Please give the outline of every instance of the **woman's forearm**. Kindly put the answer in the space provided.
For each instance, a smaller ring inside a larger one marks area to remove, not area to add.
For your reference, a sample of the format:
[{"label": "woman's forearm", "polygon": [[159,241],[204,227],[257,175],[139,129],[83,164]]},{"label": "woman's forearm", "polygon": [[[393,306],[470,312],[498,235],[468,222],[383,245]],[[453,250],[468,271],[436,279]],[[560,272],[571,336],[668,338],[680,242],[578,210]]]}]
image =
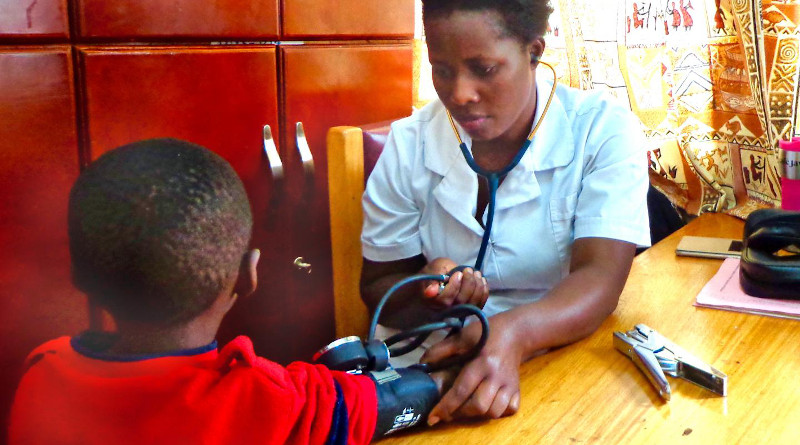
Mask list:
[{"label": "woman's forearm", "polygon": [[504,324],[514,330],[514,336],[520,344],[524,361],[544,350],[574,342],[592,334],[615,309],[629,272],[635,248],[632,244],[613,240],[593,238],[577,240],[573,247],[573,256],[570,274],[540,300],[519,307],[510,311],[506,316],[510,319]]}]

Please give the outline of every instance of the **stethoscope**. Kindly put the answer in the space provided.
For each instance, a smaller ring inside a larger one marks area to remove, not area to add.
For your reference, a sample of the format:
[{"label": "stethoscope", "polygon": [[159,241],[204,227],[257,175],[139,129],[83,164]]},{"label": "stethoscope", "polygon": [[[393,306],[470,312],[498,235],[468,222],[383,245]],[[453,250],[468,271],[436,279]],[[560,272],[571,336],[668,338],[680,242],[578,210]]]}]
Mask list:
[{"label": "stethoscope", "polygon": [[[494,171],[487,170],[477,164],[468,148],[461,138],[450,112],[446,110],[448,119],[459,144],[460,149],[469,167],[478,175],[486,178],[488,184],[489,196],[487,219],[478,255],[473,269],[477,271],[481,270],[484,258],[489,241],[495,211],[496,195],[500,180],[514,168],[520,161],[529,147],[549,108],[555,93],[557,80],[555,69],[549,63],[539,61],[553,71],[554,81],[549,96],[541,115],[514,158],[504,168]],[[460,268],[465,268],[465,266],[460,266],[447,275],[451,275]]]},{"label": "stethoscope", "polygon": [[[477,356],[487,341],[489,333],[489,323],[484,313],[474,305],[465,304],[455,305],[435,315],[437,320],[393,335],[383,341],[375,339],[375,333],[381,312],[389,298],[400,288],[413,282],[432,280],[445,284],[453,274],[468,267],[463,265],[453,269],[446,274],[431,274],[410,276],[395,283],[383,296],[377,305],[370,323],[367,340],[364,342],[357,336],[346,337],[333,342],[315,354],[313,361],[327,366],[331,369],[353,372],[381,371],[389,367],[389,358],[403,355],[417,348],[436,330],[449,329],[451,333],[462,329],[468,317],[475,316],[482,326],[481,338],[468,352],[439,362],[434,365],[424,364],[412,365],[418,368],[430,372],[466,362]],[[477,271],[481,269],[489,240],[495,210],[496,194],[501,179],[518,164],[529,147],[545,116],[555,94],[557,79],[556,71],[549,63],[539,61],[553,72],[553,86],[541,115],[513,160],[501,170],[491,171],[480,167],[475,161],[470,151],[461,138],[452,116],[447,110],[448,118],[466,162],[475,173],[488,179],[489,197],[487,220],[478,256],[473,269]]]}]

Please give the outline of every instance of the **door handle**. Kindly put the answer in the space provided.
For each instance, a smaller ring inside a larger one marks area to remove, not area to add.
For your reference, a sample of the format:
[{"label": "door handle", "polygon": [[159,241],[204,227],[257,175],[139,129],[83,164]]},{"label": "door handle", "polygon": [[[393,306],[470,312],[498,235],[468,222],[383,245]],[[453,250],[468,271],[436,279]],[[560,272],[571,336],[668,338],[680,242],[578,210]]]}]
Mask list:
[{"label": "door handle", "polygon": [[314,163],[312,154],[309,145],[307,141],[302,122],[296,122],[296,144],[306,175],[313,175],[314,171]]},{"label": "door handle", "polygon": [[270,125],[265,125],[263,128],[263,143],[264,151],[267,157],[273,179],[274,180],[279,180],[283,179],[283,165],[276,147],[274,140],[272,136]]},{"label": "door handle", "polygon": [[305,270],[309,275],[311,272],[311,264],[305,262],[305,260],[301,257],[297,257],[294,261],[293,263],[298,270]]}]

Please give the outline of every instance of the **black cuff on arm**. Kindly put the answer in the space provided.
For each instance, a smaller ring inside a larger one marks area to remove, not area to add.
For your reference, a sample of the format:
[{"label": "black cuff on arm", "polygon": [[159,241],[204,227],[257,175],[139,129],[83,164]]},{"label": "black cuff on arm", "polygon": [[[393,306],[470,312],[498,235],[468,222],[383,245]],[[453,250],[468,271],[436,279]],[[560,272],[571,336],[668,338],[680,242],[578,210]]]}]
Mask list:
[{"label": "black cuff on arm", "polygon": [[440,398],[436,384],[426,372],[416,369],[402,368],[368,373],[376,385],[376,390],[378,401],[378,412],[376,426],[373,440],[396,431],[426,422],[428,415]]}]

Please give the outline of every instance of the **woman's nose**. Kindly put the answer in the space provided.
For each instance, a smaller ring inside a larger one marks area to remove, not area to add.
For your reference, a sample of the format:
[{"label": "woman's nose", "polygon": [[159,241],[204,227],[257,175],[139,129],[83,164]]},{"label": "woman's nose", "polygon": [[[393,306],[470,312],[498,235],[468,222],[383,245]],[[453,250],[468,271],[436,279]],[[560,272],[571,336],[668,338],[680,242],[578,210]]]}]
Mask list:
[{"label": "woman's nose", "polygon": [[471,102],[477,102],[479,97],[475,83],[467,76],[457,76],[453,81],[450,96],[453,103],[459,105],[464,105]]}]

